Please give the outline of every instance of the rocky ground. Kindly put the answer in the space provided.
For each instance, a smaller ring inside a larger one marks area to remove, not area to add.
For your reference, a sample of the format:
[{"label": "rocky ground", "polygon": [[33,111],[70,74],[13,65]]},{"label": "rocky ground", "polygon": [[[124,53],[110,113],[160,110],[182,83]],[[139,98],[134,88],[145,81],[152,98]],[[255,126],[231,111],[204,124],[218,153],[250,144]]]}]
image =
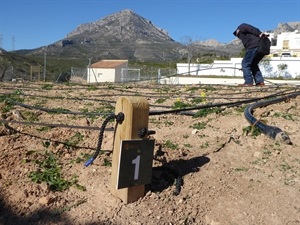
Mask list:
[{"label": "rocky ground", "polygon": [[[108,85],[94,85],[35,83],[1,83],[0,108],[1,115],[0,144],[0,224],[63,224],[102,225],[106,224],[119,225],[127,224],[138,225],[148,224],[251,225],[300,225],[300,108],[300,97],[291,97],[277,103],[255,109],[253,115],[259,122],[280,128],[289,136],[292,144],[286,144],[279,139],[275,140],[249,124],[244,114],[245,107],[256,102],[260,98],[274,99],[293,93],[299,92],[299,87],[287,85],[243,88],[235,86],[188,85],[184,86],[166,86],[150,84]],[[102,142],[101,152],[91,166],[85,168],[84,164],[95,152],[99,136],[99,131],[108,113],[114,113],[115,103],[121,96],[140,97],[146,98],[150,106],[149,129],[156,132],[148,137],[155,140],[152,179],[150,184],[145,185],[145,195],[136,201],[127,204],[111,192],[112,154],[115,124],[113,120],[107,123]],[[220,104],[220,107],[204,108],[198,106]],[[158,112],[155,116],[150,112]],[[92,115],[93,112],[102,115]],[[227,103],[236,103],[234,106]]]}]

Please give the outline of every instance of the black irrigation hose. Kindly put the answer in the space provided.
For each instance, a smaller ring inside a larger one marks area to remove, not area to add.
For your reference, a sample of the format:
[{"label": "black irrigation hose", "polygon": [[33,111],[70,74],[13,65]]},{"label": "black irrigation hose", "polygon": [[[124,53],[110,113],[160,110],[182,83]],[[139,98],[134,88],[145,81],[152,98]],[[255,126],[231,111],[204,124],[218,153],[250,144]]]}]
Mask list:
[{"label": "black irrigation hose", "polygon": [[108,115],[112,113],[93,113],[75,112],[67,110],[65,110],[51,109],[42,107],[32,106],[18,102],[15,101],[11,99],[7,98],[5,99],[13,104],[20,106],[24,108],[30,109],[34,109],[42,111],[49,113],[56,113],[65,114],[80,115],[84,115],[95,116]]},{"label": "black irrigation hose", "polygon": [[293,93],[280,98],[263,101],[255,103],[245,108],[244,114],[246,118],[251,125],[255,126],[263,133],[271,138],[276,140],[277,139],[282,141],[287,144],[292,145],[292,143],[288,135],[284,132],[278,127],[274,126],[269,126],[258,120],[252,115],[253,110],[257,108],[262,107],[269,105],[278,103],[280,102],[289,100],[290,98],[294,98],[300,95],[300,91]]},{"label": "black irrigation hose", "polygon": [[124,115],[121,111],[118,115],[114,115],[114,114],[107,117],[103,123],[100,129],[100,131],[96,151],[92,157],[85,163],[85,167],[87,167],[92,164],[95,159],[96,159],[99,154],[101,150],[102,140],[103,140],[103,136],[105,129],[106,126],[109,121],[113,119],[116,119],[117,123],[122,123],[122,122],[124,119]]},{"label": "black irrigation hose", "polygon": [[149,112],[149,116],[156,115],[160,115],[170,113],[176,113],[194,110],[204,109],[216,107],[227,106],[236,106],[238,105],[250,103],[269,98],[273,98],[279,96],[280,96],[286,91],[281,91],[281,92],[267,96],[258,98],[249,99],[241,101],[232,102],[226,103],[220,103],[203,105],[187,108],[181,109],[177,109],[161,111],[155,111]]},{"label": "black irrigation hose", "polygon": [[[41,126],[54,128],[57,127],[64,128],[77,129],[94,130],[99,130],[99,127],[83,126],[72,125],[60,124],[50,124],[46,123],[32,122],[21,121],[9,120],[0,119],[0,123],[7,124],[9,123],[20,124],[26,125]],[[113,131],[113,128],[106,128],[107,131]]]}]

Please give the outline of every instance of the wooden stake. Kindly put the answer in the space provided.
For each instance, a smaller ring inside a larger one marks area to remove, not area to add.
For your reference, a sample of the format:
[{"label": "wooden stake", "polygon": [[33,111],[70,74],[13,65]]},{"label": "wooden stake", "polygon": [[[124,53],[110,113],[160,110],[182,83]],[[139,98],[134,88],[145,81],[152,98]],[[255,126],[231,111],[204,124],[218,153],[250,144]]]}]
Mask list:
[{"label": "wooden stake", "polygon": [[118,167],[120,156],[120,149],[121,141],[123,140],[142,139],[138,137],[138,131],[143,128],[148,129],[149,111],[149,105],[145,97],[120,97],[116,103],[115,112],[116,115],[121,112],[124,113],[124,120],[122,124],[118,124],[115,134],[113,155],[112,160],[112,182],[111,191],[115,196],[119,197],[122,201],[126,203],[130,203],[136,201],[145,195],[145,185],[140,185],[121,189],[117,189],[117,183]]}]

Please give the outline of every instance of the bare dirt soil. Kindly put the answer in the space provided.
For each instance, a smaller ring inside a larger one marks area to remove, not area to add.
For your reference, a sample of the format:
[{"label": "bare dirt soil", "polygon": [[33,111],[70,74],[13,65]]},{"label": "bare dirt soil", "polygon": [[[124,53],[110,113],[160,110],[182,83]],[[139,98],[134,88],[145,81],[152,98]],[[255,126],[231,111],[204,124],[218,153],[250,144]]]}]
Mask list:
[{"label": "bare dirt soil", "polygon": [[[279,127],[288,135],[293,144],[289,145],[278,140],[273,139],[251,127],[244,114],[245,106],[255,103],[237,104],[233,107],[225,106],[203,109],[183,110],[179,112],[168,112],[173,109],[188,108],[211,104],[235,102],[278,94],[277,98],[289,93],[300,92],[298,87],[286,85],[277,86],[251,87],[196,85],[176,86],[141,84],[72,85],[40,83],[1,83],[0,108],[1,115],[0,134],[0,224],[30,224],[119,225],[128,224],[137,225],[152,224],[171,225],[188,224],[213,225],[300,225],[300,97],[290,98],[285,101],[255,109],[253,113],[254,117],[268,125]],[[114,134],[114,121],[109,122],[104,133],[100,154],[91,166],[85,168],[84,163],[95,151],[99,136],[99,129],[106,117],[86,114],[93,112],[101,113],[114,112],[116,101],[122,96],[141,96],[146,98],[150,106],[149,129],[156,132],[148,137],[155,140],[152,180],[151,184],[147,184],[145,196],[132,203],[127,204],[111,193],[111,165]],[[150,115],[154,112],[162,112],[157,115]],[[57,112],[46,111],[51,109]]]}]

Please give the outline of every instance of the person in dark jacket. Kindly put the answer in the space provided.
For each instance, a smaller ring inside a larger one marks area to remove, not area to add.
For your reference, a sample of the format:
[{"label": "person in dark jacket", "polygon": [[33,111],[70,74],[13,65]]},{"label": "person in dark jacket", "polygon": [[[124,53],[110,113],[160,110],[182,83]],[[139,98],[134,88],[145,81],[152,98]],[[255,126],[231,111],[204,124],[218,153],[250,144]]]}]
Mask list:
[{"label": "person in dark jacket", "polygon": [[263,86],[265,85],[263,77],[258,65],[264,56],[264,55],[257,52],[259,40],[264,37],[269,36],[262,32],[257,28],[249,24],[243,23],[237,27],[237,29],[232,33],[241,40],[245,48],[245,55],[242,61],[242,69],[245,82],[239,86],[252,86],[254,85],[259,86]]}]

